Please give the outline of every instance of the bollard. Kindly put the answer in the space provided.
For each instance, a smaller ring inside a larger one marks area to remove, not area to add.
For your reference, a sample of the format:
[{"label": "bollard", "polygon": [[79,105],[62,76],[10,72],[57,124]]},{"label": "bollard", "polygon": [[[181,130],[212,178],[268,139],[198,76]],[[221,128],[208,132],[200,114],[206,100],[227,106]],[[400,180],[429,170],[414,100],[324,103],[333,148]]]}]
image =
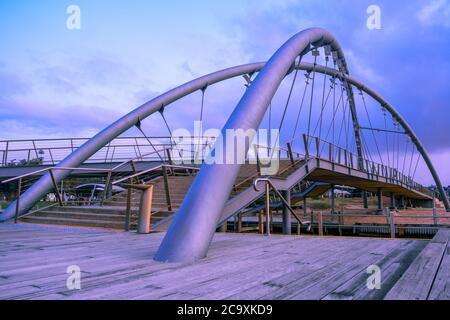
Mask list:
[{"label": "bollard", "polygon": [[150,227],[151,213],[152,205],[153,185],[136,184],[136,185],[130,183],[127,187],[142,191],[140,202],[139,214],[138,223],[137,233],[142,234],[146,234],[150,233]]}]

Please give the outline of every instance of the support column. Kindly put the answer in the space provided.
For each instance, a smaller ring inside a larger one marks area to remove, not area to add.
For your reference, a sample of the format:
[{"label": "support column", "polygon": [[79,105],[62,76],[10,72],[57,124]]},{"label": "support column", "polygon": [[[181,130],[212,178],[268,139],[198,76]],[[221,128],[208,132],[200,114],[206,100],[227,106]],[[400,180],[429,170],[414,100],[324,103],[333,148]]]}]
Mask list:
[{"label": "support column", "polygon": [[304,217],[308,216],[307,215],[307,199],[305,196],[303,200],[303,205]]},{"label": "support column", "polygon": [[362,192],[363,204],[364,208],[367,209],[368,207],[368,203],[367,192],[363,190]]},{"label": "support column", "polygon": [[331,206],[331,214],[334,214],[335,212],[335,185],[332,185],[330,192]]},{"label": "support column", "polygon": [[406,209],[406,204],[405,197],[403,196],[401,196],[400,201],[401,201],[401,205],[402,209]]},{"label": "support column", "polygon": [[[284,234],[290,235],[291,233],[291,214],[286,205],[283,205],[282,217],[283,233]],[[281,191],[282,195],[285,199],[289,206],[291,205],[291,194],[290,190],[286,190],[288,191]]]},{"label": "support column", "polygon": [[433,205],[433,221],[434,225],[437,225],[438,223],[437,217],[436,202],[435,193],[433,190],[433,195],[432,199]]},{"label": "support column", "polygon": [[391,209],[395,209],[396,208],[396,204],[395,195],[396,194],[392,193],[390,195],[390,207]]},{"label": "support column", "polygon": [[241,211],[238,215],[237,227],[237,231],[238,233],[242,232],[242,213]]},{"label": "support column", "polygon": [[383,209],[382,193],[382,189],[380,188],[378,188],[377,191],[377,207],[378,211],[382,211]]}]

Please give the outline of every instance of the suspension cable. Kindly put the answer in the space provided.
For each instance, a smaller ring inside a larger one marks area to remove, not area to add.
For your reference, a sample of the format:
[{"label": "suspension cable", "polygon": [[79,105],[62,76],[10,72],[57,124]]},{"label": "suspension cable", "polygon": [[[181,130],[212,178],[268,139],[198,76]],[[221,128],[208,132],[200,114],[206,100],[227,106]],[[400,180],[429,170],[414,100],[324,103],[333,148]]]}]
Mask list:
[{"label": "suspension cable", "polygon": [[[343,91],[342,94],[338,101],[338,103],[337,107],[334,107],[333,105],[333,111],[332,122],[329,127],[326,135],[324,139],[325,141],[327,140],[333,125],[333,123],[337,113],[337,111],[342,101],[343,104]],[[323,150],[324,146],[322,146],[321,153]],[[334,103],[335,105],[335,100]]]},{"label": "suspension cable", "polygon": [[205,86],[205,87],[201,89],[202,97],[201,96],[201,101],[200,118],[200,119],[201,124],[203,120],[204,104],[205,96],[205,92],[207,88],[207,86]]},{"label": "suspension cable", "polygon": [[377,142],[373,128],[372,121],[371,121],[367,106],[363,92],[360,88],[360,93],[361,97],[364,107],[369,123],[370,128],[372,133],[372,136],[374,140],[377,151],[382,165],[384,165],[380,150]]},{"label": "suspension cable", "polygon": [[410,139],[409,137],[406,138],[405,149],[405,153],[403,159],[402,171],[403,175],[405,173],[405,169],[406,159],[408,154],[408,150]]},{"label": "suspension cable", "polygon": [[[280,132],[283,125],[287,111],[291,98],[294,86],[295,86],[296,81],[299,69],[297,67],[294,74],[294,76],[290,89],[285,106],[282,117],[279,127],[279,130]],[[300,56],[299,59],[299,63],[300,65],[301,61],[302,56]],[[295,66],[295,61],[294,64]]]},{"label": "suspension cable", "polygon": [[410,177],[411,175],[411,171],[413,160],[413,159],[415,152],[415,145],[413,145],[412,151],[411,153],[410,164],[408,172],[408,176]]},{"label": "suspension cable", "polygon": [[[387,166],[390,167],[390,161],[389,140],[388,133],[389,132],[385,131],[386,144],[388,161]],[[387,129],[386,110],[383,106],[382,106],[382,110],[384,117],[384,124],[386,131]]]},{"label": "suspension cable", "polygon": [[[324,73],[323,84],[322,99],[322,103],[320,115],[320,119],[319,136],[319,140],[321,136],[323,118],[324,104],[325,92],[325,88],[327,75],[328,74]],[[330,57],[326,56],[326,61],[325,68],[327,68],[328,64],[329,58]]]},{"label": "suspension cable", "polygon": [[419,152],[418,154],[415,167],[414,172],[412,178],[412,180],[414,180],[418,166],[419,162],[421,156]]},{"label": "suspension cable", "polygon": [[305,84],[305,89],[304,89],[301,101],[300,107],[298,112],[296,121],[292,137],[292,140],[294,140],[298,127],[301,111],[302,111],[306,94],[309,83],[309,74],[304,76],[308,77],[307,78]]},{"label": "suspension cable", "polygon": [[145,133],[141,127],[141,121],[138,117],[138,120],[136,124],[135,123],[136,128],[140,131],[146,140],[147,141],[158,156],[163,163],[164,161],[164,160],[162,156],[161,156],[159,152],[151,141]]},{"label": "suspension cable", "polygon": [[170,135],[170,138],[171,148],[173,148],[175,144],[175,149],[176,147],[178,154],[179,152],[180,159],[183,159],[182,155],[178,147],[174,142],[173,140],[173,136],[172,131],[168,123],[164,114],[164,107],[158,111],[160,112],[160,113],[168,131]]},{"label": "suspension cable", "polygon": [[311,93],[309,110],[308,129],[307,133],[309,138],[311,132],[310,127],[311,129],[311,124],[312,110],[314,93],[315,79],[316,74],[315,69],[317,65],[317,55],[314,55],[314,62],[312,72],[313,76],[312,77],[312,82]]},{"label": "suspension cable", "polygon": [[[333,89],[333,84],[332,82],[328,91],[327,96],[324,103],[322,103],[321,111],[320,116],[317,122],[316,123],[312,136],[315,136],[317,130],[319,128],[319,133],[319,138],[321,138],[322,120],[322,115],[324,110],[328,104],[329,99],[331,95],[331,93]],[[320,129],[319,127],[319,123],[320,125]]]},{"label": "suspension cable", "polygon": [[[279,138],[282,127],[283,126],[288,107],[292,96],[293,89],[295,85],[299,69],[297,67],[294,74],[293,80],[291,84],[290,90],[287,98],[282,117],[280,122],[279,127],[275,141],[277,141]],[[271,160],[275,151],[275,150],[272,150],[270,158]],[[302,57],[303,56],[299,56],[299,64],[301,63]],[[294,65],[295,67],[296,63],[294,60]]]},{"label": "suspension cable", "polygon": [[[347,108],[348,107],[347,103],[343,103],[342,106],[343,110],[343,114],[340,128],[338,138],[337,145],[340,145],[341,138],[342,136],[342,132],[344,131],[344,134],[348,134],[345,131],[346,131],[346,127],[345,120],[346,120]],[[343,96],[343,86],[341,89],[341,93]]]}]

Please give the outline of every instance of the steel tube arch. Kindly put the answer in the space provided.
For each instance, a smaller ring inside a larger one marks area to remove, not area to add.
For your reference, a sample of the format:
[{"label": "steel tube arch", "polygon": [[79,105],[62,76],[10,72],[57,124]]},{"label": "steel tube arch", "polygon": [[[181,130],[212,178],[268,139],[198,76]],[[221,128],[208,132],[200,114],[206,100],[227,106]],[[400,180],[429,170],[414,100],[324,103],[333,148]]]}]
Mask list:
[{"label": "steel tube arch", "polygon": [[[164,238],[154,259],[158,261],[183,262],[191,262],[205,257],[215,232],[217,224],[240,168],[240,164],[211,164],[205,163],[192,184],[176,216]],[[330,32],[320,28],[311,28],[298,33],[283,44],[264,66],[243,96],[223,128],[221,133],[225,138],[228,130],[256,130],[259,126],[269,105],[282,81],[294,64],[298,56],[306,53],[314,47],[325,46],[330,46],[332,52],[337,54],[339,68],[342,73],[349,74],[342,49]],[[249,146],[247,145],[244,152],[248,151]],[[226,154],[227,150],[222,153]]]}]

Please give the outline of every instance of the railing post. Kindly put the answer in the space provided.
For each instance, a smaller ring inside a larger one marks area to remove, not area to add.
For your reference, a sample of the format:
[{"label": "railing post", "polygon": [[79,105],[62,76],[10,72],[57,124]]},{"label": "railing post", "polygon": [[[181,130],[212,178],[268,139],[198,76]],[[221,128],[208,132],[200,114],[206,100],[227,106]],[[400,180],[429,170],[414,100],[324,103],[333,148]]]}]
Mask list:
[{"label": "railing post", "polygon": [[389,215],[390,229],[390,234],[392,239],[396,238],[395,237],[395,211],[393,210],[391,211],[389,211]]},{"label": "railing post", "polygon": [[130,165],[134,174],[135,173],[137,172],[137,169],[135,165],[133,160],[131,160],[130,163]]},{"label": "railing post", "polygon": [[437,218],[437,214],[435,198],[435,193],[433,190],[432,194],[433,208],[433,219],[434,225],[437,225],[438,223]]},{"label": "railing post", "polygon": [[8,162],[8,157],[9,145],[9,141],[7,141],[6,144],[4,155],[4,165],[7,166]]},{"label": "railing post", "polygon": [[168,177],[167,173],[166,166],[163,166],[162,169],[163,169],[163,173],[164,185],[165,189],[167,206],[169,211],[172,211],[172,206],[171,201],[169,184]]},{"label": "railing post", "polygon": [[332,144],[329,144],[328,151],[329,151],[328,154],[328,160],[332,162],[334,162],[333,151]]},{"label": "railing post", "polygon": [[319,236],[323,237],[323,213],[321,210],[318,215],[318,228]]},{"label": "railing post", "polygon": [[105,184],[104,191],[101,204],[103,207],[103,202],[106,200],[109,195],[110,186],[111,182],[112,173],[110,170],[107,175],[107,180],[106,178]]},{"label": "railing post", "polygon": [[17,196],[16,201],[15,221],[13,222],[17,223],[19,216],[20,200],[21,192],[22,182],[22,178],[20,178],[18,184]]},{"label": "railing post", "polygon": [[292,165],[296,164],[295,163],[294,157],[292,151],[291,144],[289,142],[287,143],[288,155],[289,157]]},{"label": "railing post", "polygon": [[265,186],[266,198],[266,235],[269,236],[270,236],[270,223],[271,225],[270,216],[270,186],[268,182],[267,181]]},{"label": "railing post", "polygon": [[166,149],[167,157],[169,164],[172,165],[173,163],[170,152],[170,149]]},{"label": "railing post", "polygon": [[[257,145],[255,143],[254,147],[256,158],[256,164],[258,176],[261,176],[261,168],[259,156],[259,149]],[[270,154],[270,149],[269,152]]]},{"label": "railing post", "polygon": [[131,196],[132,198],[131,178],[127,189],[127,193],[126,212],[125,225],[124,227],[125,231],[129,231],[130,229],[131,208]]},{"label": "railing post", "polygon": [[315,137],[316,146],[317,150],[316,149],[317,158],[320,158],[320,141],[318,137]]},{"label": "railing post", "polygon": [[305,155],[308,160],[309,157],[309,152],[308,143],[308,139],[306,135],[304,133],[303,135],[303,139],[305,150]]},{"label": "railing post", "polygon": [[58,184],[57,186],[56,180],[54,176],[53,171],[50,169],[49,171],[51,178],[56,194],[56,196],[60,206],[62,207],[63,205],[63,203],[61,195],[59,191]]}]

